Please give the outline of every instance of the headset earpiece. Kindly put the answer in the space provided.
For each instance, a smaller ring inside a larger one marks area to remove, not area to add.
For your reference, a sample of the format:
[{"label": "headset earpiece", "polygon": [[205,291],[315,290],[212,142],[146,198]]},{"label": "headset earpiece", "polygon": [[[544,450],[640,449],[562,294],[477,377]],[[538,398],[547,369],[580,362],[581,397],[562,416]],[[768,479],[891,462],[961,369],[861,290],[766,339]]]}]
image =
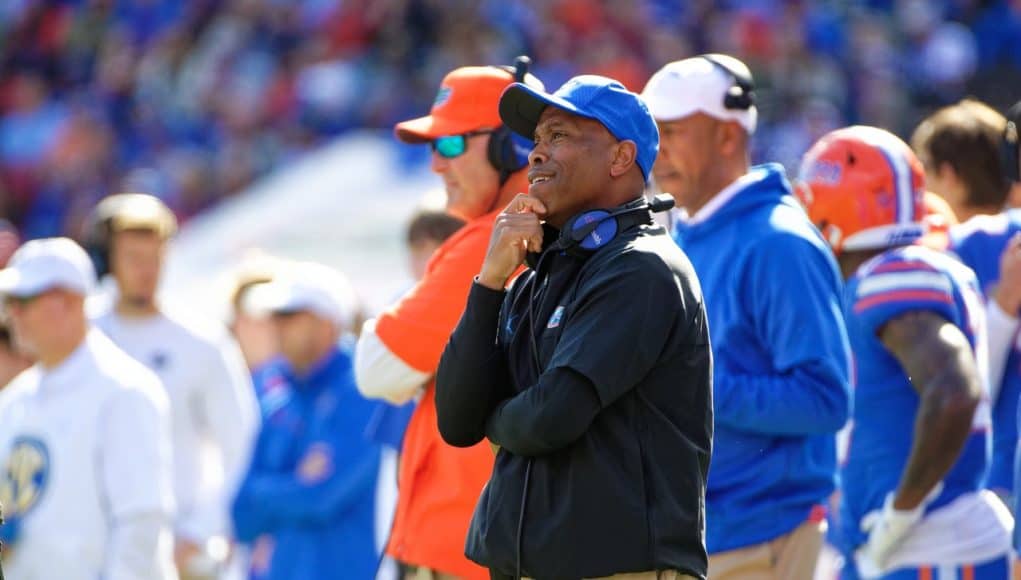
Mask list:
[{"label": "headset earpiece", "polygon": [[730,109],[746,110],[755,105],[755,89],[754,80],[749,72],[737,68],[729,62],[730,58],[724,55],[706,54],[700,56],[725,73],[734,80],[734,84],[726,92],[723,103],[725,108]]},{"label": "headset earpiece", "polygon": [[[501,185],[509,179],[510,175],[528,166],[528,157],[533,147],[532,141],[515,133],[506,126],[502,125],[491,134],[487,151],[487,156],[491,165],[500,173],[500,181]],[[544,90],[544,84],[527,71],[531,62],[527,56],[522,55],[516,58],[514,66],[500,66],[496,67],[511,74],[516,82],[522,83],[537,89]]]},{"label": "headset earpiece", "polygon": [[662,211],[660,205],[654,205],[641,198],[614,210],[596,209],[583,212],[569,219],[561,230],[555,247],[577,257],[586,258],[611,242],[622,232],[628,230],[636,225],[652,223],[652,211]]},{"label": "headset earpiece", "polygon": [[[507,127],[501,124],[490,136],[487,154],[489,161],[493,167],[503,175],[505,173],[510,174],[528,166],[528,157],[532,148],[532,143],[512,131]],[[501,182],[505,181],[501,176]]]},{"label": "headset earpiece", "polygon": [[93,214],[86,224],[86,230],[83,242],[83,246],[92,262],[98,279],[110,273],[110,261],[109,254],[112,225],[112,218],[100,216]]},{"label": "headset earpiece", "polygon": [[619,232],[619,224],[613,213],[605,210],[598,209],[584,212],[569,219],[561,231],[559,242],[561,248],[571,253],[583,257],[596,251],[614,239]]}]

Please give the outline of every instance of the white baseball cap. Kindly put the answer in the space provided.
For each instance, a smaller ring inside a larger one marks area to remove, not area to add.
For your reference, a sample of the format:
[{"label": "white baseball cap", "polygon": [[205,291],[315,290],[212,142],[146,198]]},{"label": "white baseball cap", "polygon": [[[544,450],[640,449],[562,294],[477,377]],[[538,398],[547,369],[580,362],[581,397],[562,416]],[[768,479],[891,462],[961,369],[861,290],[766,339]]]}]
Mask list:
[{"label": "white baseball cap", "polygon": [[33,240],[25,243],[13,254],[6,268],[0,271],[0,295],[8,295],[18,297],[27,297],[36,295],[53,288],[62,288],[86,296],[93,290],[96,284],[96,274],[92,263],[85,251],[74,240],[64,237]]},{"label": "white baseball cap", "polygon": [[[699,56],[668,63],[650,78],[641,94],[656,121],[669,121],[678,120],[699,112],[721,120],[733,120],[742,125],[749,134],[754,133],[757,121],[757,110],[754,105],[746,109],[727,108],[724,104],[725,97],[736,85],[736,79],[720,65],[703,56]],[[726,67],[752,78],[747,65],[729,55],[709,55],[718,62],[726,63]]]},{"label": "white baseball cap", "polygon": [[274,276],[272,281],[253,286],[244,296],[242,306],[244,310],[253,314],[269,314],[287,312],[307,311],[333,322],[349,330],[353,324],[357,305],[356,296],[348,279],[337,270],[321,264],[309,262],[300,262],[292,265],[279,274]]}]

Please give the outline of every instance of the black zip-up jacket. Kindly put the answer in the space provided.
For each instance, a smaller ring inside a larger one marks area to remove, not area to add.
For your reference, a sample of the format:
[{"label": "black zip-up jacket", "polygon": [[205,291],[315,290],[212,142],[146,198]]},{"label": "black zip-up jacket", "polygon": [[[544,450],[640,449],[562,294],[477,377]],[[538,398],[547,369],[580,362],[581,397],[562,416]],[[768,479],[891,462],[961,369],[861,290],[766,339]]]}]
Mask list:
[{"label": "black zip-up jacket", "polygon": [[467,537],[466,556],[502,576],[522,575],[544,580],[607,576],[618,573],[674,569],[704,579],[708,568],[704,540],[704,499],[712,436],[711,357],[706,317],[698,281],[688,260],[660,226],[639,225],[626,230],[590,257],[582,258],[552,249],[544,254],[535,270],[526,270],[507,293],[474,284],[465,311],[442,356],[435,385],[440,432],[450,445],[471,446],[486,437],[500,447],[489,483],[480,497]]}]

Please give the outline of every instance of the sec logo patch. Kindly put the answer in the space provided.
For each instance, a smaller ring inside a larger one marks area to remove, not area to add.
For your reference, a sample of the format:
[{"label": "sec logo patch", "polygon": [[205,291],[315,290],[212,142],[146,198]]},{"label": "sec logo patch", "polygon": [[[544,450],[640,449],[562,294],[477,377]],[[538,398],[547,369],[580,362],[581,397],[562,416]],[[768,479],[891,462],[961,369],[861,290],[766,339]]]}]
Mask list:
[{"label": "sec logo patch", "polygon": [[37,505],[47,486],[50,473],[50,457],[46,446],[41,440],[30,437],[19,437],[14,440],[11,451],[0,475],[0,502],[11,515],[24,515]]}]

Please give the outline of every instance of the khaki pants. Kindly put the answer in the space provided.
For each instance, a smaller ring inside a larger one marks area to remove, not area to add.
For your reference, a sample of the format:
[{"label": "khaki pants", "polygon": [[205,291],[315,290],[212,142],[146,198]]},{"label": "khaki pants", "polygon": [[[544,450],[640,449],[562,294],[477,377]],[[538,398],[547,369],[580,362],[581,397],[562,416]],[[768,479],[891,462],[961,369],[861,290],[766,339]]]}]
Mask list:
[{"label": "khaki pants", "polygon": [[408,567],[404,575],[403,580],[460,580],[457,576],[450,574],[440,572],[424,567]]},{"label": "khaki pants", "polygon": [[764,543],[710,555],[708,577],[712,580],[779,580],[812,579],[821,548],[826,527],[826,522],[805,522],[790,533]]}]

